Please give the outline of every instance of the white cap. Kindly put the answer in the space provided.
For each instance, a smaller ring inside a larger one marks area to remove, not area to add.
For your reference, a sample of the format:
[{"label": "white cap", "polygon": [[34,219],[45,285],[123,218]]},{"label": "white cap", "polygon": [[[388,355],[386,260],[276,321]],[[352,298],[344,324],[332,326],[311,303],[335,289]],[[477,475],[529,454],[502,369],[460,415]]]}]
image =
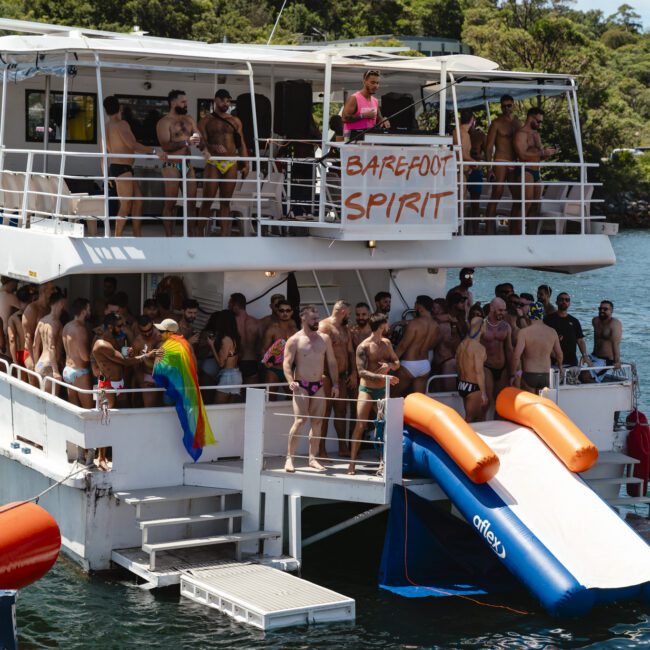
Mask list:
[{"label": "white cap", "polygon": [[178,324],[175,320],[167,318],[169,319],[165,319],[160,323],[153,324],[157,329],[163,332],[167,332],[174,333],[178,332],[179,328]]}]

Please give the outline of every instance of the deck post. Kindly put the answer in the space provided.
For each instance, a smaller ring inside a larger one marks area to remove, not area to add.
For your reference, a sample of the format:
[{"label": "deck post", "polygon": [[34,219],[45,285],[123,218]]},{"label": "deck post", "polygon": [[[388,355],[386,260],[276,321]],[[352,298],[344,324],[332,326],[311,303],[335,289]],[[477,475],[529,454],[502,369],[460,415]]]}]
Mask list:
[{"label": "deck post", "polygon": [[292,494],[288,496],[288,519],[289,555],[299,561],[302,561],[302,542],[301,519],[301,495]]},{"label": "deck post", "polygon": [[[244,425],[244,442],[242,484],[242,508],[245,512],[242,518],[242,532],[252,532],[260,529],[261,503],[261,474],[263,467],[264,429],[264,418],[266,407],[264,389],[248,388],[246,392],[246,399]],[[245,553],[257,553],[258,541],[241,542],[241,550]]]},{"label": "deck post", "polygon": [[[332,66],[332,53],[326,52],[326,58],[323,97],[323,118],[321,148],[321,156],[326,156],[329,149],[328,142],[329,119],[331,88]],[[323,162],[318,170],[320,176],[319,195],[319,222],[325,221],[326,201],[327,164]]]},{"label": "deck post", "polygon": [[385,486],[384,503],[389,504],[391,500],[394,483],[401,484],[402,478],[402,454],[403,420],[404,398],[387,398],[386,403],[385,415],[384,456],[384,482]]},{"label": "deck post", "polygon": [[[247,61],[247,66],[249,73],[249,90],[251,97],[251,108],[253,124],[253,130],[256,170],[256,185],[255,189],[256,195],[257,225],[258,223],[257,234],[258,238],[262,236],[262,231],[261,224],[262,214],[261,191],[262,175],[259,141],[259,137],[255,96],[254,81],[252,65]],[[247,227],[245,223],[242,228],[245,232]]]},{"label": "deck post", "polygon": [[440,83],[441,85],[439,111],[439,136],[446,136],[446,114],[447,92],[446,85],[447,87],[447,64],[444,60],[441,62],[440,75]]},{"label": "deck post", "polygon": [[55,225],[58,226],[61,219],[61,212],[65,166],[66,156],[65,158],[67,130],[67,117],[69,69],[68,67],[69,57],[69,52],[65,53],[64,64],[65,68],[63,82],[62,111],[60,151],[60,159],[58,185],[55,212]]},{"label": "deck post", "polygon": [[6,103],[7,97],[8,69],[6,65],[3,70],[2,79],[2,90],[0,120],[0,171],[4,171],[4,160],[5,138],[5,129],[7,116],[6,115],[7,107]]},{"label": "deck post", "polygon": [[107,143],[105,117],[103,105],[103,90],[101,72],[101,63],[98,54],[95,53],[97,94],[98,110],[100,129],[100,133],[103,174],[103,190],[105,219],[104,221],[105,237],[110,237],[110,223],[109,200],[108,185],[109,167],[107,151]]}]

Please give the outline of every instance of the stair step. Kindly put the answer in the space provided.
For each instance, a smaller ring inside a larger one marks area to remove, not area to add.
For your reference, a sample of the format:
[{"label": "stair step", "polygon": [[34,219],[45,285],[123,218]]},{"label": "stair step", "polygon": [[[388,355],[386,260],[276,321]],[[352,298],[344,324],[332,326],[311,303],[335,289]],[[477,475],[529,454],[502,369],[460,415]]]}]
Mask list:
[{"label": "stair step", "polygon": [[188,516],[149,520],[140,520],[137,522],[140,528],[156,527],[169,525],[197,523],[242,517],[246,512],[243,510],[228,510]]},{"label": "stair step", "polygon": [[155,543],[146,543],[142,545],[142,550],[150,555],[150,571],[155,569],[156,552],[158,552],[224,544],[233,543],[239,544],[240,542],[247,541],[276,538],[281,536],[281,532],[271,531],[253,531],[219,535],[200,538],[195,538]]},{"label": "stair step", "polygon": [[643,483],[643,479],[635,477],[629,477],[619,476],[621,477],[603,478],[592,478],[594,479],[585,478],[586,482],[590,485],[617,484],[623,484],[627,485],[632,484],[639,484]]},{"label": "stair step", "polygon": [[650,496],[642,496],[634,497],[629,496],[625,497],[621,497],[609,499],[605,499],[607,503],[612,506],[626,505],[645,504],[650,503]]},{"label": "stair step", "polygon": [[196,486],[179,485],[175,486],[118,492],[115,493],[115,497],[129,505],[139,505],[145,503],[157,503],[179,501],[203,498],[225,496],[235,494],[241,494],[240,490],[231,489],[211,488]]},{"label": "stair step", "polygon": [[609,451],[599,452],[597,464],[638,464],[640,460],[619,452]]}]

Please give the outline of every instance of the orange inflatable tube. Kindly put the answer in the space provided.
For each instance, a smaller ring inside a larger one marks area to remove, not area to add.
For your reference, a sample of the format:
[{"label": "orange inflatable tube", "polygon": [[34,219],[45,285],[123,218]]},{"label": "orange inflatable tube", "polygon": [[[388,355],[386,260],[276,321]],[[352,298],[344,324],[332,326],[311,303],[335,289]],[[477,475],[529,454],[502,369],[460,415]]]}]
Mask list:
[{"label": "orange inflatable tube", "polygon": [[499,460],[496,454],[476,433],[455,410],[421,393],[414,393],[407,396],[404,403],[404,422],[434,439],[474,483],[484,483],[494,477],[499,468]]},{"label": "orange inflatable tube", "polygon": [[43,577],[50,569],[58,557],[61,544],[61,537],[57,523],[48,512],[33,502],[18,504],[14,503],[0,507],[0,589],[20,589]]},{"label": "orange inflatable tube", "polygon": [[598,460],[598,449],[553,401],[529,392],[510,387],[506,387],[500,392],[496,401],[496,411],[502,417],[532,429],[571,471],[576,473],[586,471]]}]

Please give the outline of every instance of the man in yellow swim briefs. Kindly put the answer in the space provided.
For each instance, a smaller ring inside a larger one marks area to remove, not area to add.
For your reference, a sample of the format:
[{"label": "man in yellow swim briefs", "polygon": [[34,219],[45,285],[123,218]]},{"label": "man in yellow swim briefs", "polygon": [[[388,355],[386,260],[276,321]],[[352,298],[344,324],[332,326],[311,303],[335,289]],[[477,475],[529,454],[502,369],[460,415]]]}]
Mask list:
[{"label": "man in yellow swim briefs", "polygon": [[[236,161],[227,159],[239,155],[247,158],[248,152],[244,139],[241,121],[228,113],[231,101],[231,94],[225,89],[219,89],[215,95],[213,112],[201,119],[198,126],[210,156],[206,161],[204,175],[203,200],[201,204],[199,233],[204,235],[213,202],[218,193],[220,201],[219,206],[219,220],[221,236],[230,236],[232,224],[230,217],[230,199],[234,192],[237,180],[238,165]],[[241,168],[243,178],[247,175],[249,170],[249,162],[244,162]],[[225,158],[216,158],[221,155]]]}]

